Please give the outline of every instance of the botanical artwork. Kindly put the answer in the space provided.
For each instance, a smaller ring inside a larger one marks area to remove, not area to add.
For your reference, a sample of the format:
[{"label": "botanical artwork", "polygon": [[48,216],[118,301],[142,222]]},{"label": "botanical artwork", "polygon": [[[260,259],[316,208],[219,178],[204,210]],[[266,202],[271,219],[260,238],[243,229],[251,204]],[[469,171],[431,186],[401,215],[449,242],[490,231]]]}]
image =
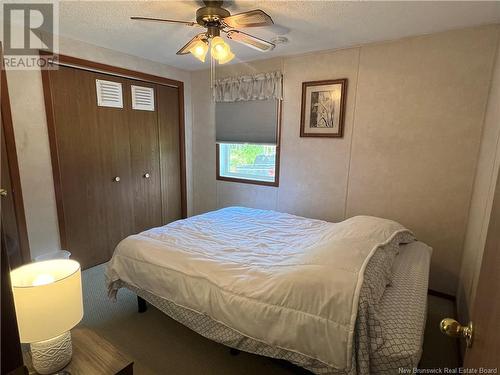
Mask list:
[{"label": "botanical artwork", "polygon": [[346,79],[338,80],[310,82],[303,82],[302,101],[301,137],[341,137],[343,132],[343,121],[345,100],[347,81]]},{"label": "botanical artwork", "polygon": [[316,128],[334,128],[335,123],[334,120],[337,107],[337,113],[340,106],[340,95],[336,95],[336,91],[317,91],[311,93],[310,122],[310,126]]}]

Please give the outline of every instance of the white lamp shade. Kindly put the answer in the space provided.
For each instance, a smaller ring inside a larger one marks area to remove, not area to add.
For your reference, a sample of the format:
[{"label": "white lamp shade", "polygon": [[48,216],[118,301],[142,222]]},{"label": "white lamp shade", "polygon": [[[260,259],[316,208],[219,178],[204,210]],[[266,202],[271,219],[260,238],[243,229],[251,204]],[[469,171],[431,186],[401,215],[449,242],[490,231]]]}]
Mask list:
[{"label": "white lamp shade", "polygon": [[33,343],[53,338],[73,328],[83,318],[83,307],[80,264],[74,260],[58,259],[33,263],[22,266],[11,272],[11,280],[16,313],[20,337],[20,341],[24,343]]}]

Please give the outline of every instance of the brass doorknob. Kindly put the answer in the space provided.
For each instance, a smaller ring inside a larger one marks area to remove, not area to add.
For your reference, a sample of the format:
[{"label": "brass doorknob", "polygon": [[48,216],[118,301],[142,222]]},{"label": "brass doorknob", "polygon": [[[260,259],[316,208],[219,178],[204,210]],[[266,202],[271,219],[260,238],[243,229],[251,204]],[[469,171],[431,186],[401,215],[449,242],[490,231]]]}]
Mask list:
[{"label": "brass doorknob", "polygon": [[7,190],[5,189],[0,189],[0,196],[3,197],[7,196],[8,194]]},{"label": "brass doorknob", "polygon": [[473,323],[471,322],[466,326],[462,325],[454,319],[450,318],[446,318],[440,321],[440,328],[441,332],[451,337],[458,338],[465,338],[467,347],[471,347],[473,339]]},{"label": "brass doorknob", "polygon": [[120,180],[121,180],[119,176],[117,176],[113,178],[113,181],[116,182],[120,182]]}]

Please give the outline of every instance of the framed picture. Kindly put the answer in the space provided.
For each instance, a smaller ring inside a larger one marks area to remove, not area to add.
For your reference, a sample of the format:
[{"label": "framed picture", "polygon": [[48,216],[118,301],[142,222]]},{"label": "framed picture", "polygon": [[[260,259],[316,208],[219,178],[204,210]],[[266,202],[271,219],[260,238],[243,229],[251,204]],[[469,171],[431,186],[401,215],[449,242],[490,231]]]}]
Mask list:
[{"label": "framed picture", "polygon": [[337,80],[330,80],[307,82],[302,83],[301,125],[300,132],[301,137],[343,137],[344,118],[347,84],[347,79],[339,79]]}]

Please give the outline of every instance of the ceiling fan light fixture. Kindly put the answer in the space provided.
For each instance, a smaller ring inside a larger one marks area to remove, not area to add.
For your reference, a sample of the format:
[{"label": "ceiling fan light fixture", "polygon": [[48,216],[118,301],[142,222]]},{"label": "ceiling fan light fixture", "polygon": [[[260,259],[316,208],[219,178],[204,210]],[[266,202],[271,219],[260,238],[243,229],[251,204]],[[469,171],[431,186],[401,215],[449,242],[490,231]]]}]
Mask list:
[{"label": "ceiling fan light fixture", "polygon": [[224,0],[201,0],[205,5],[196,10],[196,22],[152,17],[136,16],[130,17],[134,20],[169,23],[174,24],[205,28],[206,31],[198,33],[176,52],[177,55],[182,55],[191,54],[204,63],[209,49],[211,52],[211,57],[220,64],[224,64],[234,59],[235,55],[231,51],[230,46],[220,37],[221,33],[225,34],[227,38],[262,52],[269,51],[275,47],[275,44],[247,33],[235,29],[235,27],[253,28],[273,25],[274,23],[271,17],[261,9],[256,9],[232,15],[228,10],[223,8]]},{"label": "ceiling fan light fixture", "polygon": [[193,45],[189,52],[200,61],[205,62],[205,60],[209,47],[207,42],[203,40],[197,40]]},{"label": "ceiling fan light fixture", "polygon": [[220,60],[225,60],[230,56],[231,52],[230,47],[221,37],[217,36],[217,37],[212,38],[211,45],[211,53],[212,57],[219,61],[220,64]]},{"label": "ceiling fan light fixture", "polygon": [[230,50],[229,52],[225,58],[220,58],[218,61],[219,64],[224,64],[228,62],[229,62],[234,59],[235,55]]}]

